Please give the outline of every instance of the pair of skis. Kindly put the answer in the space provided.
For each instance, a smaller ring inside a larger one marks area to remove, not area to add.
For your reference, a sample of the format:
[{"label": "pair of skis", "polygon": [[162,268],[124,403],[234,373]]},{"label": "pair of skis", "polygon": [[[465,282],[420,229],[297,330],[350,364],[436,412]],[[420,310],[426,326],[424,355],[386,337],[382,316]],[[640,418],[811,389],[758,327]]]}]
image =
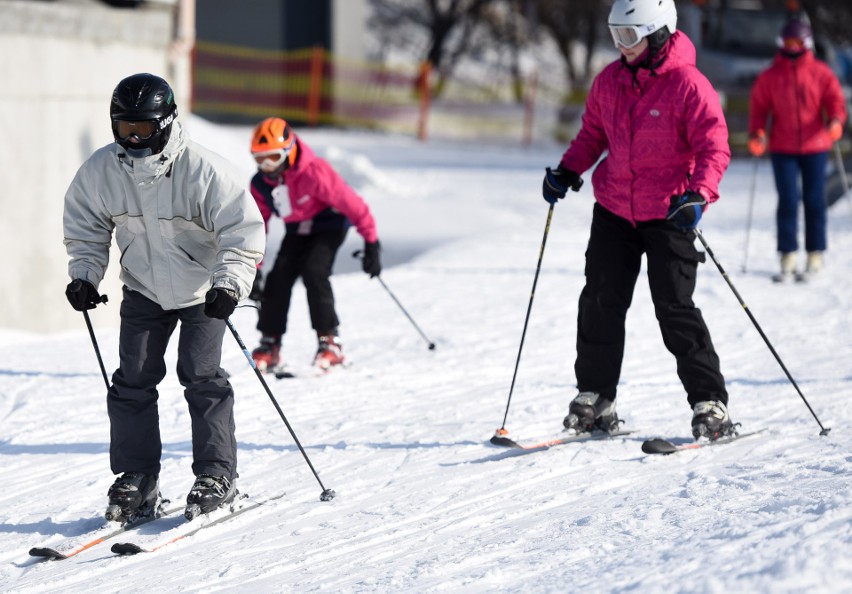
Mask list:
[{"label": "pair of skis", "polygon": [[[516,449],[526,453],[531,453],[546,450],[559,445],[588,441],[596,441],[625,436],[634,432],[632,431],[616,431],[609,433],[597,431],[593,432],[583,432],[552,439],[537,442],[517,441],[509,437],[506,429],[498,429],[494,436],[490,439],[490,443],[497,446]],[[712,441],[701,441],[682,443],[676,443],[668,439],[656,438],[645,440],[642,444],[642,451],[647,454],[657,454],[666,455],[688,450],[692,450],[710,446],[727,444],[740,439],[763,433],[765,429],[725,436]]]},{"label": "pair of skis", "polygon": [[[130,542],[112,544],[111,551],[118,555],[130,555],[155,551],[211,527],[228,521],[247,512],[258,508],[270,502],[283,498],[286,494],[282,493],[265,499],[256,501],[245,498],[236,501],[232,507],[219,509],[203,515],[195,522],[185,522],[177,527],[186,529],[166,531],[164,537],[144,547]],[[54,560],[65,560],[73,557],[106,541],[150,523],[174,516],[185,508],[181,506],[166,509],[151,516],[138,519],[115,527],[109,524],[83,536],[76,537],[53,547],[33,547],[28,554],[37,561]]]}]

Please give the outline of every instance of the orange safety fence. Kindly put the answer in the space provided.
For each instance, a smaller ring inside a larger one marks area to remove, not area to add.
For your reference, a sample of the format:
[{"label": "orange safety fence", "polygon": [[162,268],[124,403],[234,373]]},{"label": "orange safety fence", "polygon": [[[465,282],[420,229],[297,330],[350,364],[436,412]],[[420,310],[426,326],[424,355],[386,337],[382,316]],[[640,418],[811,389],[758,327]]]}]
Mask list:
[{"label": "orange safety fence", "polygon": [[467,138],[492,136],[527,143],[534,137],[552,137],[563,93],[552,88],[544,88],[534,75],[524,82],[526,89],[519,94],[511,82],[492,75],[487,81],[464,80],[455,77],[443,82],[440,93],[435,93],[436,77],[428,63],[391,66],[336,56],[321,48],[308,48],[291,51],[273,51],[199,41],[195,45],[193,61],[193,112],[214,121],[251,123],[270,115],[278,115],[299,124],[361,127],[410,134],[424,140],[430,135]]}]

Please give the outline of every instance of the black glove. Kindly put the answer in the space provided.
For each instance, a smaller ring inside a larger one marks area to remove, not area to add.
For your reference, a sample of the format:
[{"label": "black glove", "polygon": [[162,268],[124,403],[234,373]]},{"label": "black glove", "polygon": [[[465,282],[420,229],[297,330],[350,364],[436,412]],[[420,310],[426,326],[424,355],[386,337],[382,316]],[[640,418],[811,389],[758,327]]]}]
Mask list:
[{"label": "black glove", "polygon": [[543,198],[550,204],[555,204],[558,199],[564,198],[569,187],[575,192],[579,191],[583,184],[583,181],[577,173],[571,170],[563,169],[559,165],[556,169],[546,168],[546,174],[543,183]]},{"label": "black glove", "polygon": [[237,305],[237,301],[228,290],[221,288],[214,288],[206,292],[204,312],[208,317],[226,320],[234,311]]},{"label": "black glove", "polygon": [[372,243],[365,241],[364,252],[362,263],[362,268],[365,273],[369,274],[371,278],[375,277],[380,275],[381,270],[380,251],[381,247],[378,240]]},{"label": "black glove", "polygon": [[75,279],[67,285],[65,293],[67,299],[73,308],[77,311],[82,311],[94,309],[102,300],[95,287],[90,282],[80,279]]},{"label": "black glove", "polygon": [[263,276],[261,271],[258,267],[256,274],[252,287],[248,296],[248,298],[254,301],[260,301],[262,296],[263,282]]},{"label": "black glove", "polygon": [[674,222],[677,227],[683,231],[689,231],[696,228],[702,216],[704,207],[707,203],[703,196],[691,190],[687,190],[682,196],[672,196],[670,202],[670,207],[666,218]]}]

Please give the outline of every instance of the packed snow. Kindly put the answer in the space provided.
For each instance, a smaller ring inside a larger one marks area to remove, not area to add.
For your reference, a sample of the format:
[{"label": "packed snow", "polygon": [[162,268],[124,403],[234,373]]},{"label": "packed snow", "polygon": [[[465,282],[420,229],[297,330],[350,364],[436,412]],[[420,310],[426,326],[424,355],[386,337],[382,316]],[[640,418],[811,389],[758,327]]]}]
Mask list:
[{"label": "packed snow", "polygon": [[[593,200],[590,182],[554,207],[535,293],[531,292],[549,213],[540,191],[544,167],[556,163],[565,147],[544,143],[529,147],[416,139],[368,132],[303,129],[300,134],[364,195],[376,216],[386,264],[380,283],[362,274],[351,254],[363,244],[353,229],[340,254],[333,279],[348,367],[318,378],[309,366],[316,347],[302,287],[297,286],[283,353],[298,377],[268,383],[319,477],[318,481],[231,334],[226,332],[223,362],[235,387],[240,491],[258,500],[285,492],[284,497],[148,554],[120,558],[110,552],[111,542],[154,543],[158,527],[180,531],[180,518],[164,519],[91,548],[66,561],[32,562],[30,547],[58,545],[100,527],[111,482],[104,382],[83,317],[78,331],[47,335],[0,329],[0,467],[0,590],[11,592],[627,592],[660,593],[787,592],[852,592],[852,439],[848,430],[852,416],[852,315],[852,197],[830,209],[830,246],[823,275],[806,284],[772,284],[777,267],[774,225],[775,192],[768,161],[759,162],[752,196],[753,160],[734,159],[723,181],[720,199],[701,220],[704,237],[800,390],[792,383],[710,258],[701,268],[695,298],[713,335],[730,391],[730,413],[743,431],[766,429],[764,435],[665,457],[642,454],[641,441],[658,435],[691,442],[689,406],[659,332],[643,274],[630,311],[617,411],[633,434],[611,440],[563,445],[523,456],[488,444],[510,406],[505,426],[516,439],[557,438],[575,388],[573,370],[576,312]],[[164,496],[180,503],[192,483],[189,416],[174,372],[175,347],[160,392]],[[247,151],[250,128],[218,126],[188,117],[190,135],[230,159],[248,184],[253,165]],[[256,312],[247,301],[231,319],[250,350],[257,343]],[[117,365],[118,329],[99,325],[94,329],[108,373]],[[523,350],[518,349],[530,300],[532,305]],[[338,494],[331,502],[319,501],[323,485]],[[55,307],[67,307],[58,276]],[[521,355],[514,389],[510,388],[519,351]]]}]

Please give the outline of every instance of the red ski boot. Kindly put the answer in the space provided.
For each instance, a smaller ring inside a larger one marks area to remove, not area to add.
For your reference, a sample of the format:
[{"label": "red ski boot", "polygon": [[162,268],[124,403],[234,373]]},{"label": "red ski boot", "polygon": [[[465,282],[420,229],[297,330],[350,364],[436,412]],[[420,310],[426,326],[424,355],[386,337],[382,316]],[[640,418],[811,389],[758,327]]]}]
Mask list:
[{"label": "red ski boot", "polygon": [[323,371],[327,371],[333,367],[342,365],[344,361],[344,356],[342,352],[342,343],[338,337],[334,335],[327,335],[323,336],[319,336],[319,344],[317,353],[314,360],[314,365]]},{"label": "red ski boot", "polygon": [[277,368],[281,366],[280,357],[280,337],[277,337],[264,335],[261,339],[260,344],[252,353],[252,357],[258,370],[262,372],[266,372],[273,373]]}]

